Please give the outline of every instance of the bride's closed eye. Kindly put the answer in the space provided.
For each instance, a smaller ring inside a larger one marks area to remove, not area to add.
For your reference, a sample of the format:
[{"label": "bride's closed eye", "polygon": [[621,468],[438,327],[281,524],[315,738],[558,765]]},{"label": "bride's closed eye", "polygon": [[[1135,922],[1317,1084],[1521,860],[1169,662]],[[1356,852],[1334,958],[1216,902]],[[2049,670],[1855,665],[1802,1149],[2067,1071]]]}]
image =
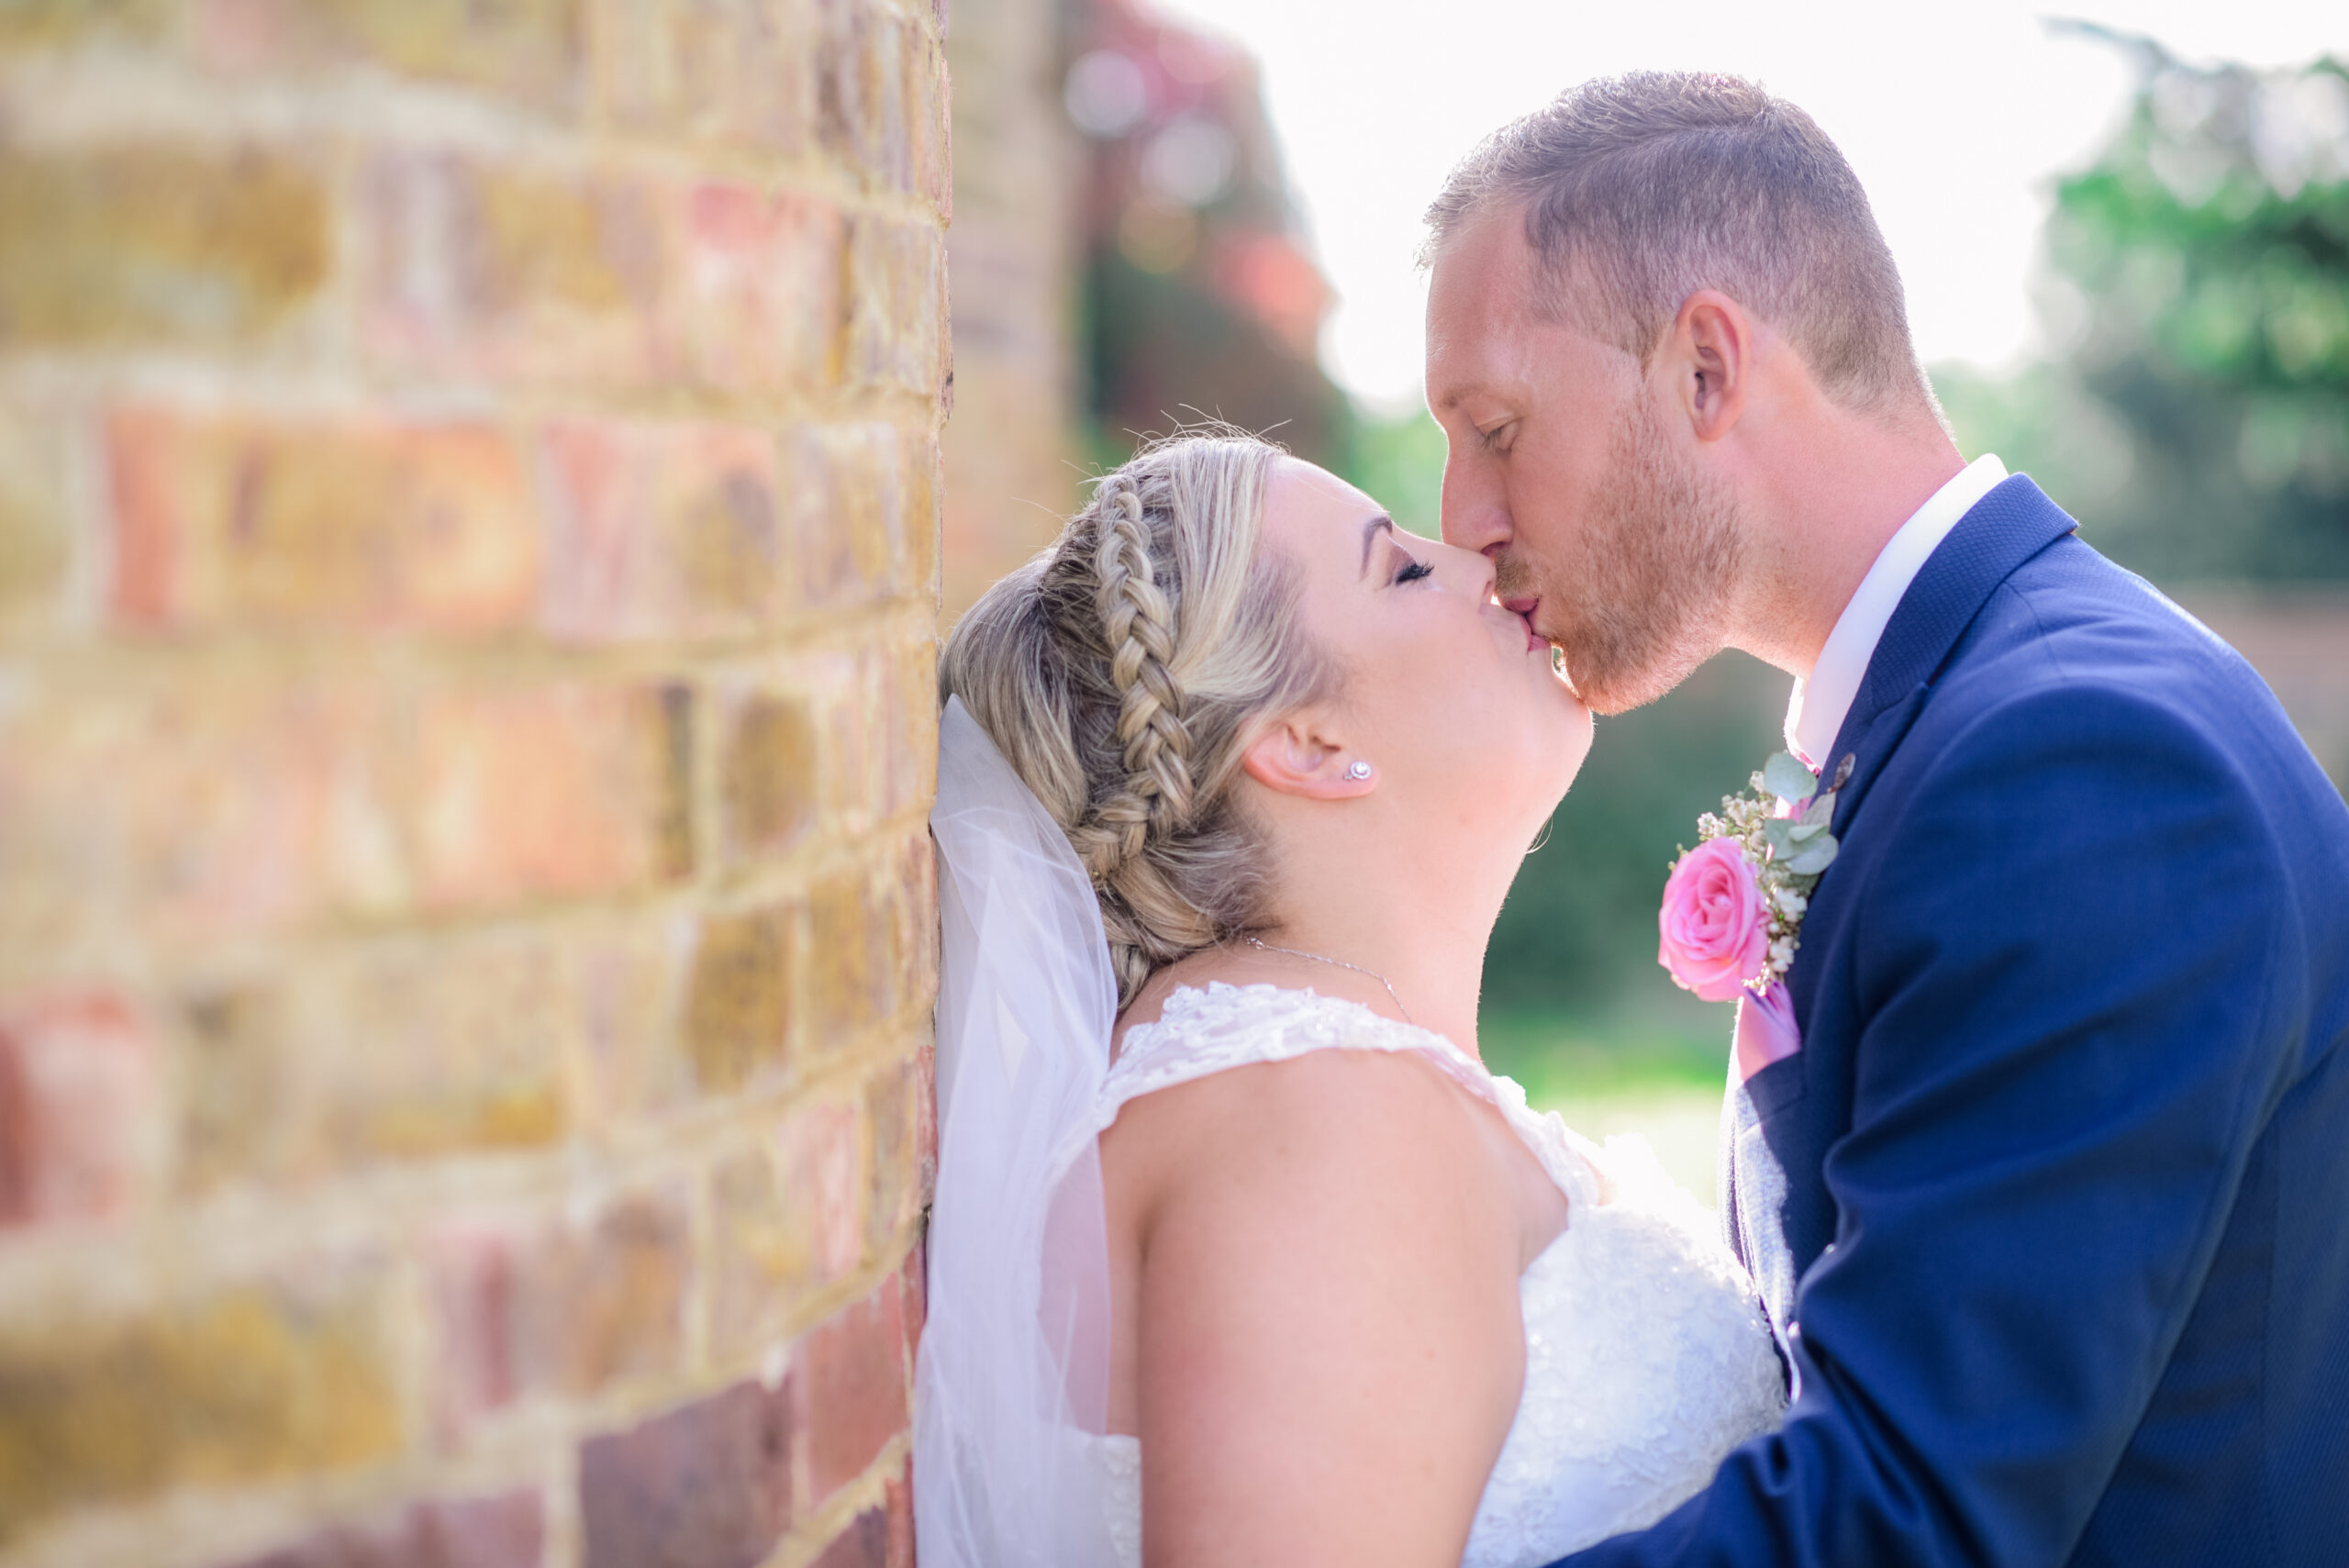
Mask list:
[{"label": "bride's closed eye", "polygon": [[1393,581],[1396,586],[1434,576],[1434,568],[1431,563],[1410,559],[1408,563],[1398,572]]}]

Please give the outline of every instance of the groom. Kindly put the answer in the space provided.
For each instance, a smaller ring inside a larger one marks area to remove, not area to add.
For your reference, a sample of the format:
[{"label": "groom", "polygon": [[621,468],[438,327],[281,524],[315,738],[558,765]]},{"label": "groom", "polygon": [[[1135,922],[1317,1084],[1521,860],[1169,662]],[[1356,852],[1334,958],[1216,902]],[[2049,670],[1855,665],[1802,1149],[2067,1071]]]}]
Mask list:
[{"label": "groom", "polygon": [[1721,647],[1741,647],[1797,676],[1787,740],[1832,789],[1841,854],[1813,895],[1788,982],[1800,1041],[1731,1089],[1724,1217],[1786,1351],[1795,1396],[1784,1428],[1731,1453],[1710,1487],[1654,1526],[1571,1559],[1582,1564],[2349,1563],[2349,811],[2244,662],[2144,583],[2102,559],[2029,478],[1956,453],[1913,355],[1897,271],[1850,167],[1803,112],[1736,78],[1651,74],[1588,83],[1500,133],[1458,169],[1430,212],[1429,402],[1449,434],[1444,536],[1497,562],[1502,596],[1563,649],[1571,679],[1602,713],[1654,700]]}]

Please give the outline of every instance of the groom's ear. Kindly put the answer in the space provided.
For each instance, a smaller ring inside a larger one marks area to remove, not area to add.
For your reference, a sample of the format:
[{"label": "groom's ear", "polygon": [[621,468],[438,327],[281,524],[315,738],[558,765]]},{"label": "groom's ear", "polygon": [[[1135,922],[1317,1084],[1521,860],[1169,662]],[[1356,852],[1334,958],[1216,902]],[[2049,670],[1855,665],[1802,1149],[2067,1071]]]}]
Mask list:
[{"label": "groom's ear", "polygon": [[1711,442],[1728,435],[1739,420],[1752,374],[1755,338],[1753,324],[1738,302],[1717,290],[1701,289],[1687,297],[1675,319],[1667,350],[1672,358],[1684,412],[1698,439]]},{"label": "groom's ear", "polygon": [[1271,721],[1246,745],[1241,755],[1241,767],[1256,782],[1273,792],[1305,799],[1335,800],[1354,798],[1368,794],[1378,784],[1378,772],[1374,765],[1366,777],[1349,776],[1349,770],[1364,760],[1352,755],[1310,713],[1299,711]]}]

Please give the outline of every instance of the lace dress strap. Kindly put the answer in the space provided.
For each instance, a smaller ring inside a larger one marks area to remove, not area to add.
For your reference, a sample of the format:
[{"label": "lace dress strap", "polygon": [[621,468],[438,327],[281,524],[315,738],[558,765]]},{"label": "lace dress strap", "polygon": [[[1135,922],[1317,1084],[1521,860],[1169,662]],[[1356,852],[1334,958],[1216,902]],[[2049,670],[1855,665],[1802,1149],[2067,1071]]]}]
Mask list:
[{"label": "lace dress strap", "polygon": [[1520,1084],[1487,1071],[1481,1062],[1440,1034],[1383,1017],[1357,1002],[1264,984],[1238,986],[1215,981],[1203,988],[1179,987],[1168,996],[1159,1020],[1129,1029],[1097,1102],[1091,1137],[1107,1129],[1130,1099],[1232,1068],[1292,1060],[1319,1050],[1342,1049],[1418,1053],[1466,1090],[1496,1106],[1535,1154],[1573,1207],[1598,1204],[1602,1190],[1593,1147],[1566,1129],[1558,1115],[1533,1113]]}]

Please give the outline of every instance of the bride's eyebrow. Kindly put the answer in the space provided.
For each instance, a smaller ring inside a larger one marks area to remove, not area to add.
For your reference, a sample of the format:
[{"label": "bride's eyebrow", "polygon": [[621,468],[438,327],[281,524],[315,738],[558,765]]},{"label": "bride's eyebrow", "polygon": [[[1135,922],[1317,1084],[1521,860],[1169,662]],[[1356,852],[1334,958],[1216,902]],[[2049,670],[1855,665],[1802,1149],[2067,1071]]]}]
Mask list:
[{"label": "bride's eyebrow", "polygon": [[1394,527],[1390,515],[1381,514],[1368,520],[1364,526],[1362,563],[1358,575],[1367,575],[1373,545],[1380,530],[1385,529],[1391,535]]}]

